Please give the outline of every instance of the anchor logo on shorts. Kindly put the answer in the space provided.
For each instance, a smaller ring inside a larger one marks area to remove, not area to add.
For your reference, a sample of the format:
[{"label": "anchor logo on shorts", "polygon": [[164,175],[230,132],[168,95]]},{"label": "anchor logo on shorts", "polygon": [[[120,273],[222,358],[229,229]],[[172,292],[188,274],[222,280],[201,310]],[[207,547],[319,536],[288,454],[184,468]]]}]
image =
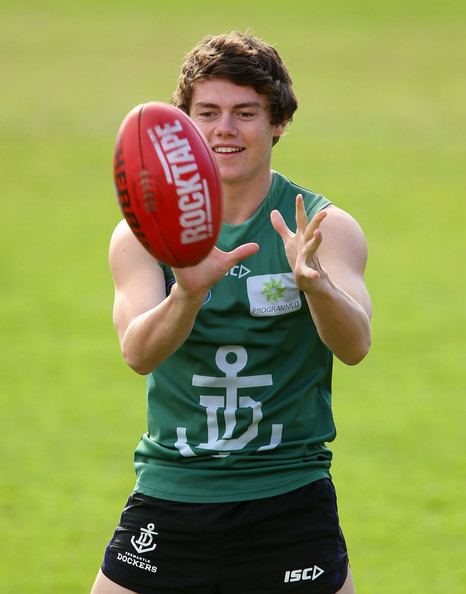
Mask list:
[{"label": "anchor logo on shorts", "polygon": [[139,536],[136,541],[135,536],[131,537],[131,542],[135,550],[140,554],[149,552],[155,549],[157,545],[154,541],[154,535],[159,535],[155,530],[155,524],[149,523],[146,528],[141,528]]},{"label": "anchor logo on shorts", "polygon": [[[219,452],[213,457],[227,457],[231,452],[240,450],[257,437],[259,432],[259,425],[263,417],[261,402],[254,399],[247,395],[239,396],[239,390],[258,387],[264,387],[273,385],[272,375],[268,374],[248,376],[238,374],[247,366],[248,354],[244,347],[237,345],[231,345],[218,348],[215,360],[217,366],[225,375],[216,377],[197,375],[193,375],[192,386],[220,389],[225,390],[224,394],[200,395],[200,405],[205,408],[207,417],[207,441],[199,443],[196,447],[202,450],[208,450]],[[197,455],[188,443],[186,427],[177,427],[177,439],[175,446],[183,456],[188,457]],[[258,447],[256,451],[262,451],[274,449],[281,443],[283,425],[279,424],[272,424],[271,429],[270,441]],[[241,435],[236,435],[237,415],[241,409],[250,409],[250,424]],[[223,435],[219,423],[219,415],[223,415]]]}]

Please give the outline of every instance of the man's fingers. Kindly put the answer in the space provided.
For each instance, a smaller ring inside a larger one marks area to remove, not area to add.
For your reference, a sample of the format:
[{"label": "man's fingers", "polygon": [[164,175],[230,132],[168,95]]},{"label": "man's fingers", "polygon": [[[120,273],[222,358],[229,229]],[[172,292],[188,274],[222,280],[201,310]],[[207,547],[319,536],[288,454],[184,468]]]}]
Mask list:
[{"label": "man's fingers", "polygon": [[304,235],[304,238],[307,242],[312,237],[315,230],[319,228],[320,224],[327,215],[326,211],[324,210],[319,211],[309,222],[307,216],[302,195],[298,194],[296,197],[296,219],[297,231],[301,231]]},{"label": "man's fingers", "polygon": [[305,246],[304,251],[306,258],[313,255],[317,250],[322,242],[322,234],[319,229],[315,230],[311,239],[306,242]]},{"label": "man's fingers", "polygon": [[306,213],[303,200],[303,196],[299,193],[296,197],[296,215],[295,213],[296,221],[297,231],[305,232],[305,230],[308,224],[307,214]]},{"label": "man's fingers", "polygon": [[315,231],[319,228],[322,222],[327,215],[326,211],[322,210],[317,213],[312,219],[309,224],[305,232],[304,236],[306,241],[310,240],[313,236]]},{"label": "man's fingers", "polygon": [[284,241],[288,237],[292,236],[293,234],[286,224],[281,213],[277,210],[273,210],[270,215],[271,223],[273,227],[282,238]]},{"label": "man's fingers", "polygon": [[239,246],[233,250],[229,253],[230,263],[230,268],[236,264],[240,261],[256,253],[259,249],[259,245],[256,243],[248,243]]},{"label": "man's fingers", "polygon": [[312,268],[312,260],[322,242],[322,233],[317,229],[314,233],[313,237],[304,244],[301,254],[301,257],[308,267],[310,265]]}]

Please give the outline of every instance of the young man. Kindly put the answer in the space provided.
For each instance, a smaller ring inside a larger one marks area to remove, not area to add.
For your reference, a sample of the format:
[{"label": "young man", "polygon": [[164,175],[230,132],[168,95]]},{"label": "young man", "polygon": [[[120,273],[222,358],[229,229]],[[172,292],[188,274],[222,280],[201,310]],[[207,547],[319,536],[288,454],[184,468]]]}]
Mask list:
[{"label": "young man", "polygon": [[191,268],[173,269],[155,261],[140,245],[124,221],[118,225],[111,240],[110,262],[115,284],[114,319],[125,360],[132,369],[148,377],[148,429],[135,452],[137,482],[106,553],[91,594],[271,594],[275,593],[350,594],[354,592],[344,538],[339,526],[335,493],[330,477],[331,453],[324,444],[335,437],[330,397],[332,354],[351,366],[365,357],[370,345],[370,301],[364,281],[367,245],[356,221],[320,195],[298,186],[271,169],[271,152],[297,107],[287,70],[274,48],[252,36],[235,33],[206,38],[187,55],[173,102],[187,112],[202,131],[217,158],[223,185],[224,221],[217,245],[203,262]]}]

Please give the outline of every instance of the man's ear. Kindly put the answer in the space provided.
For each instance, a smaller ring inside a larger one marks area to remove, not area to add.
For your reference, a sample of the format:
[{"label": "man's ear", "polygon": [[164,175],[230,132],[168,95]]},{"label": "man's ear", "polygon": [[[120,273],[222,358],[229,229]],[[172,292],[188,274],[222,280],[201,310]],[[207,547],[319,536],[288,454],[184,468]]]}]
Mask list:
[{"label": "man's ear", "polygon": [[272,146],[274,146],[279,140],[284,133],[286,129],[288,121],[275,126],[273,132],[273,141]]},{"label": "man's ear", "polygon": [[275,137],[279,137],[283,135],[287,126],[287,123],[289,122],[284,122],[275,126],[273,136]]}]

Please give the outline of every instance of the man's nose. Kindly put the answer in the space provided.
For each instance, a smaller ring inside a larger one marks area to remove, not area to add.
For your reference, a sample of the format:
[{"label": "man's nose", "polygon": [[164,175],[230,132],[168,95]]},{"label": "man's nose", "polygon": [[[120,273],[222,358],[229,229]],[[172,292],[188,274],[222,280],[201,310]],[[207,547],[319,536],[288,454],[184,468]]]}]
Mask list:
[{"label": "man's nose", "polygon": [[215,131],[216,135],[227,136],[231,136],[236,134],[237,130],[234,118],[232,114],[225,113],[221,115],[216,124]]}]

